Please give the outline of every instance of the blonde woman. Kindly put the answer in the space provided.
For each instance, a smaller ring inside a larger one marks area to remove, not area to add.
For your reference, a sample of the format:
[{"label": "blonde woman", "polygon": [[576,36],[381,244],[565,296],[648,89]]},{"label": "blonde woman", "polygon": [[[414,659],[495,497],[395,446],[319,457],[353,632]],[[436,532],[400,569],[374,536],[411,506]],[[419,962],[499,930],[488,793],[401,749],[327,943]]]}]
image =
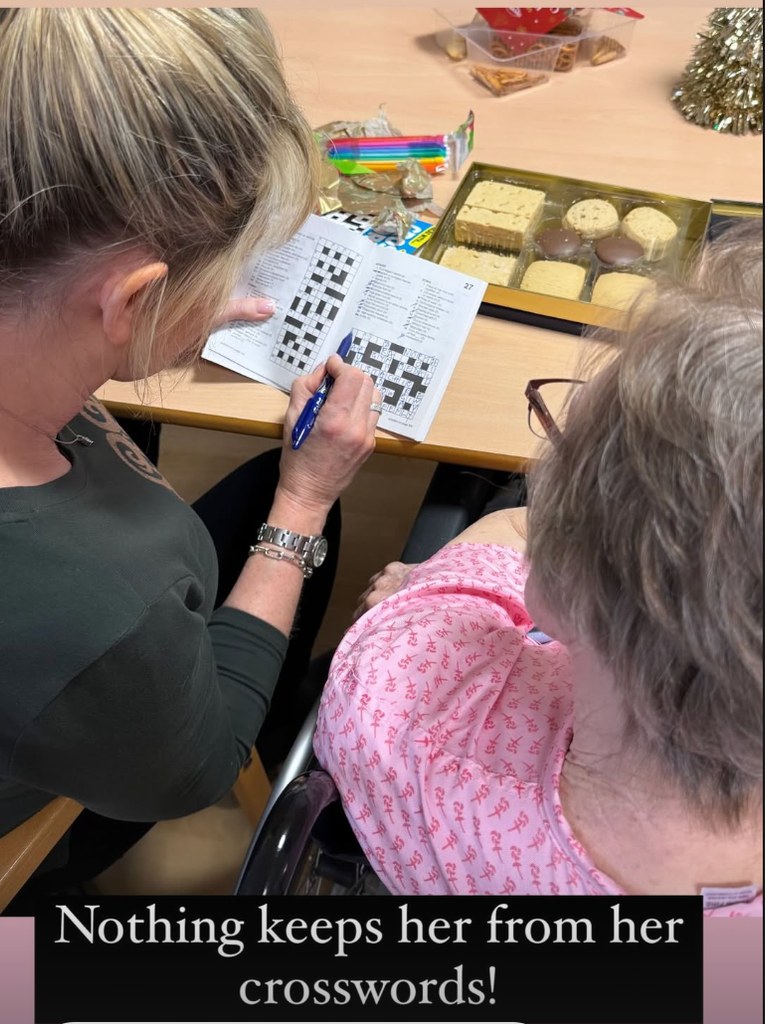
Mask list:
[{"label": "blonde woman", "polygon": [[315,742],[317,754],[338,785],[348,816],[373,866],[393,892],[429,894],[703,894],[707,914],[762,915],[762,229],[759,223],[710,247],[695,281],[663,290],[620,341],[615,358],[574,396],[561,434],[534,394],[534,406],[551,439],[531,480],[527,548],[517,510],[496,512],[419,567],[392,565],[371,584],[358,619],[338,648],[323,699]]},{"label": "blonde woman", "polygon": [[[247,254],[280,244],[294,232],[315,204],[316,164],[312,134],[287,90],[273,40],[263,18],[253,10],[35,9],[4,10],[0,19],[0,567],[0,835],[18,825],[58,793],[73,797],[88,809],[73,831],[58,881],[85,878],[111,863],[157,819],[181,816],[209,805],[228,792],[258,735],[284,662],[301,592],[300,648],[283,682],[282,709],[297,706],[293,722],[283,713],[270,733],[274,757],[302,718],[295,687],[331,585],[338,540],[336,520],[321,540],[330,509],[373,447],[376,396],[371,379],[334,358],[327,367],[337,382],[310,438],[299,451],[249,464],[189,509],[92,396],[107,379],[135,380],[194,360],[213,326],[224,318],[269,315],[258,303],[226,309],[226,303]],[[287,432],[325,371],[295,381],[287,415]]]}]

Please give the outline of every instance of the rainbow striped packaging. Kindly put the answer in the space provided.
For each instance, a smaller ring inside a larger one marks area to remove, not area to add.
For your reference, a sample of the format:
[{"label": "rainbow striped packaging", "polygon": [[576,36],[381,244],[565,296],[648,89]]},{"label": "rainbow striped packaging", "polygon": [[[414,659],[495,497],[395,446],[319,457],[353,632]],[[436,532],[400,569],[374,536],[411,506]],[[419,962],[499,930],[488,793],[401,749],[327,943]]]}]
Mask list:
[{"label": "rainbow striped packaging", "polygon": [[355,174],[370,171],[378,172],[395,170],[402,161],[415,159],[431,176],[449,171],[455,176],[474,145],[474,115],[471,110],[466,121],[451,134],[424,136],[354,137],[332,138],[326,141],[326,156],[341,174]]}]

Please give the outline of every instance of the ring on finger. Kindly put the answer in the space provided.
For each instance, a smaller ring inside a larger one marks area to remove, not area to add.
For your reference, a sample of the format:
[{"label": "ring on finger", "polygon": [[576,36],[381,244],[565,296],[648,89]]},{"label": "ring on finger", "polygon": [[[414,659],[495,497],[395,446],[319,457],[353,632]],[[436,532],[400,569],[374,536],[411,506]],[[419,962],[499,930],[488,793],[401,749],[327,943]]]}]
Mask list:
[{"label": "ring on finger", "polygon": [[370,406],[370,411],[380,414],[383,412],[383,406],[382,402],[373,402]]}]

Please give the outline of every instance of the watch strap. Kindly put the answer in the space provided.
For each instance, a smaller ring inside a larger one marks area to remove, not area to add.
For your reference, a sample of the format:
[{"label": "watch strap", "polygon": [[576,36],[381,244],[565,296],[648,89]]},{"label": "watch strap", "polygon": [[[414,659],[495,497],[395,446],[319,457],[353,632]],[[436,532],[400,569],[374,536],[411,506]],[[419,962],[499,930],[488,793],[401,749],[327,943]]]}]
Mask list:
[{"label": "watch strap", "polygon": [[313,538],[282,528],[263,523],[258,530],[257,543],[265,542],[298,554],[304,554]]},{"label": "watch strap", "polygon": [[258,530],[256,543],[274,545],[274,547],[293,554],[301,559],[304,564],[313,570],[322,565],[326,558],[327,552],[327,540],[321,534],[313,535],[303,535],[291,530],[263,523]]}]

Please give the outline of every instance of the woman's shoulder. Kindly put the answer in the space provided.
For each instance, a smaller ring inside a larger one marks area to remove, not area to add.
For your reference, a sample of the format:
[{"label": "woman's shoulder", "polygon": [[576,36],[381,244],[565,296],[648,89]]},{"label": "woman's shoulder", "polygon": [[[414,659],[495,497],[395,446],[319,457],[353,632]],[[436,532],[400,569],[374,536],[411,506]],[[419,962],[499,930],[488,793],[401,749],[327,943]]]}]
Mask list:
[{"label": "woman's shoulder", "polygon": [[447,599],[458,600],[506,615],[515,625],[530,625],[525,608],[524,594],[528,571],[528,566],[522,551],[492,539],[466,535],[439,550],[434,556],[414,568],[401,590],[390,599],[394,604],[426,607],[434,602],[441,604]]},{"label": "woman's shoulder", "polygon": [[524,506],[498,510],[488,514],[469,526],[459,535],[451,541],[447,547],[467,542],[479,544],[494,545],[511,549],[520,554],[524,554],[526,549],[527,510]]}]

